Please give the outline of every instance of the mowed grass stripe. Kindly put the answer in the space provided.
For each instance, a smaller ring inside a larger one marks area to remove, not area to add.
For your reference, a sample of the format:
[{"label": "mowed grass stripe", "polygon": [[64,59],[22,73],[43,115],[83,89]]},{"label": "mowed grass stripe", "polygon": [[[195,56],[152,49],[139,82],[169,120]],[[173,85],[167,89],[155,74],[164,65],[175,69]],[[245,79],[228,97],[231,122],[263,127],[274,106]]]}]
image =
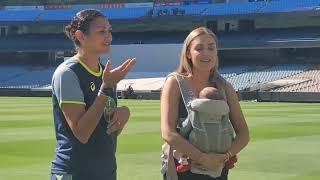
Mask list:
[{"label": "mowed grass stripe", "polygon": [[265,125],[269,124],[276,125],[288,123],[294,123],[305,122],[303,123],[312,122],[318,122],[320,118],[319,118],[312,116],[309,115],[308,118],[304,117],[302,118],[295,116],[294,117],[292,116],[282,117],[284,116],[276,117],[265,117],[251,116],[245,115],[246,117],[247,124],[248,124],[250,128],[254,128],[254,126],[258,125]]},{"label": "mowed grass stripe", "polygon": [[[3,121],[9,121],[7,120],[13,121],[17,121],[15,122],[19,123],[19,121],[27,121],[38,120],[49,121],[53,121],[53,119],[52,115],[46,114],[22,114],[18,115],[14,114],[15,115],[0,115],[0,124]],[[51,112],[50,114],[52,114]]]},{"label": "mowed grass stripe", "polygon": [[13,143],[18,143],[18,141],[29,141],[43,139],[53,139],[55,138],[54,129],[52,126],[44,126],[43,127],[39,127],[19,128],[10,128],[12,129],[6,128],[2,128],[0,132],[0,147],[2,147],[2,143],[10,142]]},{"label": "mowed grass stripe", "polygon": [[[0,142],[21,141],[39,139],[51,139],[55,137],[54,131],[53,122],[49,122],[40,120],[41,121],[19,121],[19,123],[16,123],[8,121],[7,120],[8,124],[2,124],[2,121],[0,124],[1,131],[0,132],[0,138],[1,136]],[[123,131],[121,136],[125,136],[127,135],[131,136],[135,134],[150,133],[154,133],[158,135],[160,134],[160,124],[152,122],[134,123],[129,122]]]},{"label": "mowed grass stripe", "polygon": [[149,115],[143,116],[143,113],[141,113],[141,116],[137,116],[134,114],[133,113],[131,117],[130,118],[129,123],[133,123],[148,122],[156,122],[154,123],[159,122],[160,124],[160,115],[151,114],[148,116]]},{"label": "mowed grass stripe", "polygon": [[275,124],[257,125],[252,128],[250,128],[250,131],[251,141],[255,141],[267,139],[272,139],[285,138],[294,137],[305,136],[320,135],[320,122],[298,122],[294,123],[287,123]]},{"label": "mowed grass stripe", "polygon": [[34,120],[32,119],[26,120],[22,118],[20,119],[22,120],[4,120],[0,121],[0,128],[21,128],[36,127],[49,126],[53,126],[53,121],[46,120],[42,119],[38,120]]},{"label": "mowed grass stripe", "polygon": [[42,162],[40,162],[36,164],[30,164],[24,167],[22,167],[18,169],[13,168],[9,169],[8,168],[4,169],[0,169],[0,174],[1,180],[26,180],[43,180],[50,179],[50,163],[49,165],[46,161],[45,164],[42,159]]},{"label": "mowed grass stripe", "polygon": [[248,116],[270,117],[277,117],[296,116],[308,114],[313,114],[320,115],[320,113],[314,113],[317,112],[320,108],[320,104],[318,103],[266,103],[256,103],[242,102],[241,105],[245,114]]},{"label": "mowed grass stripe", "polygon": [[3,109],[25,109],[31,107],[31,108],[34,107],[40,108],[45,107],[47,109],[52,109],[52,107],[51,103],[44,103],[38,102],[40,103],[34,102],[29,102],[25,103],[27,102],[16,104],[12,103],[8,104],[9,103],[2,103],[1,101],[0,108]]},{"label": "mowed grass stripe", "polygon": [[158,131],[154,133],[149,133],[129,134],[125,134],[118,137],[118,150],[117,148],[118,153],[123,154],[132,154],[148,152],[153,152],[155,151],[160,152],[161,148],[162,140],[161,135]]},{"label": "mowed grass stripe", "polygon": [[148,121],[147,122],[153,121],[154,122],[160,122],[160,105],[159,101],[155,100],[139,100],[135,101],[131,100],[119,100],[119,105],[124,105],[130,107],[131,116],[130,119],[130,123],[144,122]]},{"label": "mowed grass stripe", "polygon": [[255,111],[251,112],[246,111],[245,114],[249,116],[260,116],[276,117],[287,116],[287,115],[291,116],[298,115],[298,116],[302,114],[312,114],[317,111],[320,107],[319,107],[312,110],[301,110],[301,109],[294,111],[296,110],[281,110],[273,111],[273,109],[269,110],[270,111],[259,112]]},{"label": "mowed grass stripe", "polygon": [[139,122],[133,123],[133,120],[130,120],[127,124],[126,126],[122,132],[122,134],[130,134],[147,133],[156,133],[160,134],[160,122],[147,122],[149,121],[143,122]]},{"label": "mowed grass stripe", "polygon": [[282,180],[290,177],[294,177],[296,175],[294,174],[282,173],[264,172],[257,172],[251,169],[251,170],[246,171],[242,170],[238,170],[238,168],[237,167],[229,171],[229,175],[228,179],[231,180]]},{"label": "mowed grass stripe", "polygon": [[[22,104],[27,102],[30,103],[42,103],[51,104],[51,97],[0,97],[2,102],[3,102],[7,104],[15,104],[15,103],[19,104],[23,103]],[[2,104],[4,103],[0,103]]]},{"label": "mowed grass stripe", "polygon": [[301,174],[285,179],[283,180],[303,180],[301,179],[306,180],[319,180],[320,178],[320,171],[319,169],[317,170]]},{"label": "mowed grass stripe", "polygon": [[121,105],[129,106],[133,108],[136,108],[142,106],[146,106],[151,108],[155,108],[155,105],[159,105],[159,100],[140,100],[124,99],[120,99],[119,98],[118,103],[121,107]]},{"label": "mowed grass stripe", "polygon": [[[231,171],[235,180],[241,177],[243,177],[239,179],[262,179],[264,180],[269,178],[274,179],[285,179],[291,177],[298,176],[318,171],[318,177],[320,174],[319,168],[320,164],[317,158],[314,157],[320,157],[320,140],[319,142],[320,135],[315,136],[309,136],[290,138],[259,141],[251,142],[247,148],[238,155],[238,160],[237,167]],[[278,173],[279,177],[272,177]],[[261,178],[257,178],[258,175],[261,175]]]},{"label": "mowed grass stripe", "polygon": [[298,107],[312,107],[319,106],[319,103],[294,103],[276,102],[259,102],[245,101],[241,101],[241,105],[246,109],[267,109],[279,108],[293,107],[291,108]]},{"label": "mowed grass stripe", "polygon": [[[39,139],[41,140],[33,140],[17,141],[5,142],[1,142],[0,151],[0,156],[1,160],[0,165],[0,169],[7,168],[15,168],[19,169],[22,167],[43,162],[51,162],[47,160],[54,158],[54,149],[55,143],[53,139],[43,139],[45,140]],[[1,178],[1,173],[0,176]]]},{"label": "mowed grass stripe", "polygon": [[18,110],[20,114],[26,114],[24,115],[28,114],[30,115],[33,114],[48,114],[53,111],[52,110],[51,108],[43,107],[33,106],[35,107],[26,107],[22,108],[23,107],[19,106],[20,108],[3,108],[0,110],[0,114],[3,115],[12,115],[12,114],[17,112]]},{"label": "mowed grass stripe", "polygon": [[160,165],[160,151],[156,151],[154,152],[147,152],[131,154],[118,154],[117,158],[118,162],[118,179],[121,180],[161,180]]},{"label": "mowed grass stripe", "polygon": [[[319,126],[320,104],[296,103],[240,102],[250,129],[251,141],[249,145],[239,156],[237,167],[230,172],[230,180],[240,180],[253,179],[266,180],[270,179],[277,180],[300,180],[320,179],[320,174],[319,170],[320,164],[318,160],[320,146]],[[55,140],[51,104],[51,98],[0,98],[0,108],[9,109],[12,114],[3,115],[6,111],[0,111],[0,179],[16,180],[20,179],[31,180],[41,180],[49,178],[50,164],[54,156]],[[130,108],[132,116],[118,142],[117,156],[118,162],[118,179],[122,180],[149,179],[161,179],[160,171],[160,154],[162,142],[160,130],[160,101],[154,100],[119,100],[119,106],[125,105]],[[30,111],[37,109],[42,109],[43,113],[35,114],[19,115],[19,111],[23,108],[31,107]],[[17,109],[16,113],[13,108]]]}]

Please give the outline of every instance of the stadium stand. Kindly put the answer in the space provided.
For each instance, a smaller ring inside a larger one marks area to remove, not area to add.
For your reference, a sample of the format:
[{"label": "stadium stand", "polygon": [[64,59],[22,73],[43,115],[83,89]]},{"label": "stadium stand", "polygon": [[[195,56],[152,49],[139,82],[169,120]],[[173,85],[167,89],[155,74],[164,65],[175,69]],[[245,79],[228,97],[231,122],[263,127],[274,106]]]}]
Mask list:
[{"label": "stadium stand", "polygon": [[55,67],[51,67],[47,68],[46,67],[38,68],[28,66],[20,67],[19,66],[15,67],[7,67],[5,66],[0,68],[1,73],[0,74],[1,80],[0,84],[0,88],[37,88],[47,86],[51,83],[51,78],[55,69]]},{"label": "stadium stand", "polygon": [[253,86],[259,85],[279,79],[280,79],[296,74],[303,72],[308,66],[304,65],[284,64],[286,65],[277,65],[269,67],[262,66],[260,67],[253,67],[251,68],[256,70],[252,71],[248,71],[226,79],[233,85],[236,90],[244,90]]},{"label": "stadium stand", "polygon": [[0,22],[5,22],[9,23],[18,22],[32,22],[36,20],[38,18],[42,11],[40,10],[20,10],[14,11],[4,10],[0,10]]},{"label": "stadium stand", "polygon": [[[255,66],[251,65],[236,66],[228,66],[220,68],[220,72],[226,79],[232,83],[236,90],[243,90],[252,86],[269,82],[280,79],[282,79],[295,74],[301,73],[309,66],[305,65],[297,65],[289,64],[289,65],[263,66]],[[55,67],[44,68],[36,69],[29,67],[11,67],[5,66],[0,68],[1,72],[1,78],[0,87],[19,87],[20,85],[32,87],[39,87],[44,86],[50,84],[52,75],[54,71]],[[138,78],[142,76],[146,78],[152,78],[159,77],[160,72],[143,72],[129,74],[128,78],[133,79]],[[165,77],[167,75],[165,72],[161,72],[161,77]],[[312,72],[313,75],[318,75],[314,73],[316,72]],[[251,71],[254,69],[256,71]]]},{"label": "stadium stand", "polygon": [[11,79],[13,79],[20,76],[21,76],[28,72],[27,71],[25,67],[21,66],[0,66],[0,80],[1,84]]},{"label": "stadium stand", "polygon": [[280,88],[277,88],[271,91],[278,92],[320,92],[320,68],[319,66],[317,67],[313,67],[312,69],[308,70],[305,71],[295,75],[290,76],[284,79],[285,80],[290,82],[292,80],[301,80],[296,83],[288,83],[288,85],[286,85]]},{"label": "stadium stand", "polygon": [[266,5],[259,10],[259,12],[265,13],[284,12],[303,11],[307,11],[314,10],[318,7],[320,6],[319,1],[315,0],[309,0],[305,1],[297,0],[282,0],[278,1],[274,1],[266,2]]},{"label": "stadium stand", "polygon": [[[247,1],[235,2],[231,0],[227,3],[211,3],[211,1],[175,1],[123,0],[97,1],[83,0],[53,1],[45,0],[40,2],[32,0],[24,1],[19,5],[17,0],[0,1],[0,26],[1,30],[0,45],[0,53],[6,53],[11,51],[33,53],[37,52],[48,53],[47,63],[42,66],[27,65],[19,63],[2,63],[7,60],[3,57],[0,61],[0,88],[37,88],[50,87],[51,77],[58,62],[54,59],[57,52],[61,52],[63,61],[63,56],[72,51],[73,44],[63,35],[62,28],[79,10],[87,8],[100,9],[110,20],[114,26],[112,51],[119,55],[138,55],[143,65],[136,68],[138,70],[130,73],[127,80],[119,84],[119,88],[125,89],[129,83],[136,90],[159,91],[167,73],[168,69],[172,70],[174,58],[179,59],[176,55],[168,56],[161,58],[166,53],[173,53],[178,54],[182,43],[188,31],[198,26],[213,24],[210,28],[216,31],[219,41],[219,54],[221,62],[220,74],[230,82],[239,93],[250,93],[256,97],[257,92],[269,93],[266,97],[273,93],[300,92],[320,92],[319,67],[319,60],[320,40],[319,23],[313,19],[319,16],[318,11],[320,7],[320,0],[264,0],[251,2]],[[240,29],[240,20],[250,21],[252,28]],[[34,24],[42,25],[44,30],[36,31]],[[274,25],[272,19],[279,16],[281,20]],[[112,59],[123,59],[124,57],[111,54]],[[292,25],[292,19],[299,18]],[[263,21],[270,17],[270,22]],[[230,29],[226,26],[235,26]],[[153,64],[149,61],[158,61]],[[291,22],[286,22],[287,17]],[[11,62],[17,62],[18,58]],[[127,54],[123,53],[123,48]]]},{"label": "stadium stand", "polygon": [[[184,15],[195,16],[214,16],[237,15],[241,15],[271,13],[283,13],[297,11],[311,11],[316,9],[319,5],[319,0],[310,0],[306,1],[296,0],[280,0],[278,1],[268,1],[246,2],[232,2],[228,3],[208,4],[181,5],[171,6],[163,6],[155,7],[153,12],[154,16],[172,16],[175,9],[179,9],[185,11]],[[167,12],[165,13],[158,13],[160,12]]]},{"label": "stadium stand", "polygon": [[241,66],[228,66],[221,68],[219,68],[219,71],[224,78],[230,78],[237,75],[242,73],[248,71],[249,67],[244,65],[239,65]]},{"label": "stadium stand", "polygon": [[[110,19],[135,19],[140,18],[146,16],[147,12],[152,8],[146,7],[139,7],[137,8],[115,8],[101,9],[102,12]],[[72,9],[54,10],[49,10],[42,13],[37,17],[37,21],[41,21],[45,22],[50,21],[67,21],[71,19],[80,9],[74,8],[70,8]]]},{"label": "stadium stand", "polygon": [[[319,2],[316,0],[310,0],[302,2],[299,0],[282,0],[278,1],[241,2],[224,3],[214,4],[201,4],[184,5],[145,7],[134,7],[106,8],[109,10],[103,10],[106,15],[111,19],[131,19],[140,18],[148,15],[152,9],[152,16],[185,16],[183,15],[192,16],[215,16],[256,14],[259,13],[274,13],[300,11],[311,11],[319,7]],[[85,5],[59,6],[56,8],[48,8],[35,6],[32,8],[28,7],[29,10],[25,10],[23,6],[14,8],[14,12],[4,6],[4,10],[0,11],[0,21],[18,21],[16,20],[25,21],[61,21],[59,20],[68,21],[79,9],[88,8],[95,8],[104,9],[105,6],[90,4]],[[42,9],[49,9],[47,10],[40,10]]]}]

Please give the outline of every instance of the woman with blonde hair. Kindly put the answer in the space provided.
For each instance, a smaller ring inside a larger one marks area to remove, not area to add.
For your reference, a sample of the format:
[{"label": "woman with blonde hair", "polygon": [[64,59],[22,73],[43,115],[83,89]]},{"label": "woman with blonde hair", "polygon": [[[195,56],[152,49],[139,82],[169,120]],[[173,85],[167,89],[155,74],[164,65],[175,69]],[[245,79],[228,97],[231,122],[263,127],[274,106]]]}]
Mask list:
[{"label": "woman with blonde hair", "polygon": [[[248,144],[249,138],[249,131],[239,103],[237,95],[231,84],[227,82],[224,78],[219,75],[218,71],[217,38],[213,32],[206,28],[201,27],[192,31],[185,40],[182,48],[180,64],[177,70],[169,76],[163,86],[161,98],[161,128],[162,136],[165,141],[170,147],[168,151],[168,161],[164,178],[169,179],[189,180],[193,179],[202,180],[206,179],[211,180],[215,179],[226,180],[228,175],[228,169],[224,167],[220,177],[213,177],[208,175],[192,171],[192,169],[184,172],[177,172],[172,173],[172,164],[170,160],[171,154],[173,149],[178,152],[187,156],[191,160],[191,164],[195,164],[199,165],[204,169],[209,171],[214,170],[222,166],[233,156],[237,154]],[[196,98],[201,90],[206,87],[212,86],[220,90],[224,95],[230,110],[229,116],[233,128],[235,132],[235,136],[230,149],[223,153],[204,152],[190,143],[187,139],[183,138],[179,133],[180,119],[185,119],[188,114],[180,89],[181,87],[180,81],[183,81],[190,91],[190,94]]]}]

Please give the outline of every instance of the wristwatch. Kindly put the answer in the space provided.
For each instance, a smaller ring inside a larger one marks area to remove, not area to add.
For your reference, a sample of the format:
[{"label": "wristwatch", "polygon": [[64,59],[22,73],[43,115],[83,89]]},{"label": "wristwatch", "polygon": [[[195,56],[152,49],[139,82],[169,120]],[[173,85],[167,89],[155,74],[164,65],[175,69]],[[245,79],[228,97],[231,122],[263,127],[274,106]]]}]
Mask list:
[{"label": "wristwatch", "polygon": [[101,87],[98,92],[98,95],[102,95],[108,97],[112,97],[114,93],[114,88],[112,87]]},{"label": "wristwatch", "polygon": [[108,96],[112,97],[114,93],[114,88],[112,87],[105,87],[107,88],[103,88],[102,92],[107,96]]}]

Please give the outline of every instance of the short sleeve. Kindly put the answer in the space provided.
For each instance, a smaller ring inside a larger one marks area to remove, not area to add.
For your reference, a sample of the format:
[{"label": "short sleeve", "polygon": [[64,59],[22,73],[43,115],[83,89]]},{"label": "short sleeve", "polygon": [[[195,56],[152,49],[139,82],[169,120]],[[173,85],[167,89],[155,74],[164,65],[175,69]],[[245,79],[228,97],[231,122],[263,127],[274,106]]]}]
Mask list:
[{"label": "short sleeve", "polygon": [[52,89],[53,95],[55,95],[59,103],[60,107],[64,104],[81,104],[85,105],[83,93],[80,87],[80,85],[79,80],[77,76],[71,69],[67,68],[58,68],[54,74],[52,81]]}]

